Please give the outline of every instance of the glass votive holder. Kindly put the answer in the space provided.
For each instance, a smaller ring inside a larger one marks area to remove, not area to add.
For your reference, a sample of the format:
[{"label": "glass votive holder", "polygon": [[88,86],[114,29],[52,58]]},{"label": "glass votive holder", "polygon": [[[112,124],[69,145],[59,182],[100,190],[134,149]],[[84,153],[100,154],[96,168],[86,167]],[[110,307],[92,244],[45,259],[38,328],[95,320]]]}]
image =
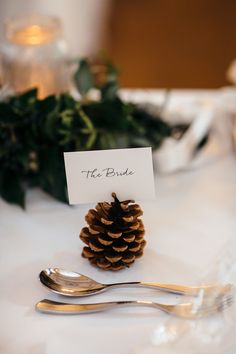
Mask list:
[{"label": "glass votive holder", "polygon": [[62,25],[59,19],[55,17],[42,15],[32,15],[30,16],[9,18],[5,23],[5,40],[1,47],[2,71],[2,84],[17,93],[20,93],[35,87],[38,89],[38,97],[43,98],[51,94],[58,94],[67,91],[69,87],[69,78],[68,55],[67,44],[63,35]]}]

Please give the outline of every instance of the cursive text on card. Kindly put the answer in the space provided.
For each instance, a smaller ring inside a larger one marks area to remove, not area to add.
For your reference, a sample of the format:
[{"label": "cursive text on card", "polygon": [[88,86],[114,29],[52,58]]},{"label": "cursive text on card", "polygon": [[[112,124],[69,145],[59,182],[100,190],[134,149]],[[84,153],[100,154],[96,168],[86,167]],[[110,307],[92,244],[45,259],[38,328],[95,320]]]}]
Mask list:
[{"label": "cursive text on card", "polygon": [[84,170],[80,172],[85,175],[86,178],[99,178],[104,177],[106,178],[115,177],[130,176],[136,173],[128,168],[123,169],[125,170],[115,170],[114,168],[110,167],[100,170],[97,170],[99,169],[95,168],[91,170]]}]

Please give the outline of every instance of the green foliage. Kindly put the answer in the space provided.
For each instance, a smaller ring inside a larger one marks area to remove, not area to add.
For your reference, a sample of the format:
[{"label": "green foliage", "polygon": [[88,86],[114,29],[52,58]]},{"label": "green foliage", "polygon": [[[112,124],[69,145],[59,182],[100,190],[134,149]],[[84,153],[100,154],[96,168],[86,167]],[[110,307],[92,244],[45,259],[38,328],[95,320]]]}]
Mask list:
[{"label": "green foliage", "polygon": [[76,86],[79,92],[83,95],[87,94],[87,93],[90,89],[94,87],[94,81],[90,66],[87,60],[85,59],[81,59],[79,67],[74,76]]},{"label": "green foliage", "polygon": [[0,103],[0,195],[7,201],[25,207],[25,191],[28,186],[37,186],[59,200],[67,203],[67,194],[64,165],[63,152],[69,151],[150,146],[157,149],[165,138],[171,134],[171,128],[158,117],[153,117],[133,104],[123,102],[117,95],[117,71],[110,63],[106,63],[106,81],[98,88],[102,98],[96,102],[83,99],[96,84],[93,78],[91,67],[88,61],[83,59],[75,76],[77,86],[82,96],[80,101],[75,100],[70,94],[64,94],[57,96],[49,96],[42,100],[37,99],[37,90],[32,90],[20,95],[11,97]]}]

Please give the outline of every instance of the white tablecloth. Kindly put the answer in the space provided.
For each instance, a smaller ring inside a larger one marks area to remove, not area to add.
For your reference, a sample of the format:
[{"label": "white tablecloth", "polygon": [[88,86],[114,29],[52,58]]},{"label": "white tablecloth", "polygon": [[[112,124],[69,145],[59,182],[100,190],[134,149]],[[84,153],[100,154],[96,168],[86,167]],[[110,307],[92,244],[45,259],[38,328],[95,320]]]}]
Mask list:
[{"label": "white tablecloth", "polygon": [[[46,298],[61,300],[59,296],[51,293],[39,283],[38,275],[41,270],[49,266],[55,266],[83,273],[103,282],[138,280],[193,284],[203,279],[212,280],[219,272],[217,267],[222,256],[235,236],[236,222],[236,160],[234,154],[226,153],[200,166],[191,168],[187,171],[167,176],[156,175],[157,201],[148,203],[142,203],[147,243],[144,256],[129,269],[114,273],[101,271],[90,266],[87,261],[80,256],[82,244],[79,238],[80,229],[85,225],[84,216],[89,206],[69,207],[52,199],[41,191],[36,190],[27,192],[27,210],[23,211],[19,207],[10,205],[0,199],[0,354],[93,354],[161,353],[153,340],[156,330],[171,317],[154,309],[131,308],[119,309],[101,313],[76,316],[62,316],[41,314],[36,312],[34,308],[35,303],[41,299]],[[80,302],[94,302],[115,299],[150,299],[158,301],[171,300],[166,296],[157,292],[143,289],[114,289],[109,292],[85,299]],[[214,91],[208,92],[194,93],[194,96],[209,95],[214,96]],[[165,353],[176,353],[174,346],[166,349]],[[176,94],[188,98],[188,92]],[[174,295],[172,301],[179,301]],[[65,299],[72,302],[76,300]]]}]

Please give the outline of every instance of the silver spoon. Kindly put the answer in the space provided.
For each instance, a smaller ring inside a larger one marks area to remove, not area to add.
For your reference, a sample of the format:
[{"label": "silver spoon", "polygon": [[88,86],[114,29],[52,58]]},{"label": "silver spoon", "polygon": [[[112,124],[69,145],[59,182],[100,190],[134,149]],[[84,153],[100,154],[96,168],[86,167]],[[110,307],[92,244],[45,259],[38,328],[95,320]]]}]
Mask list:
[{"label": "silver spoon", "polygon": [[173,284],[163,284],[155,282],[127,282],[107,284],[102,284],[86,276],[79,273],[64,270],[57,268],[48,268],[40,272],[39,276],[41,283],[54,292],[65,296],[78,297],[97,294],[105,291],[111,288],[120,287],[141,287],[150,288],[171,293],[194,296],[198,295],[200,291],[207,295],[213,294],[222,290],[228,292],[231,288],[231,284],[222,285],[218,284],[194,286],[188,286]]}]

